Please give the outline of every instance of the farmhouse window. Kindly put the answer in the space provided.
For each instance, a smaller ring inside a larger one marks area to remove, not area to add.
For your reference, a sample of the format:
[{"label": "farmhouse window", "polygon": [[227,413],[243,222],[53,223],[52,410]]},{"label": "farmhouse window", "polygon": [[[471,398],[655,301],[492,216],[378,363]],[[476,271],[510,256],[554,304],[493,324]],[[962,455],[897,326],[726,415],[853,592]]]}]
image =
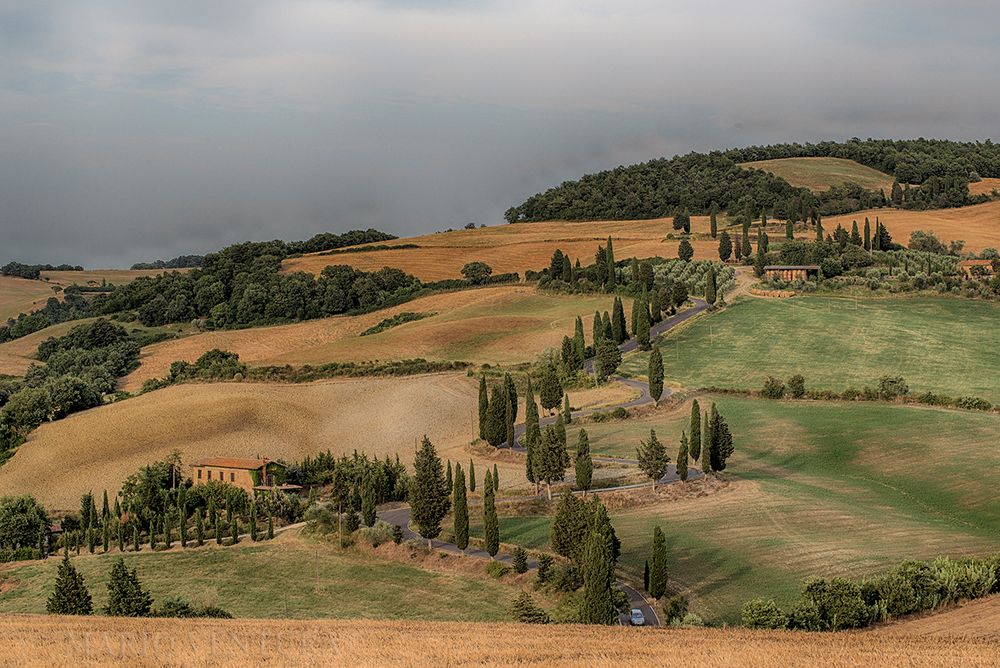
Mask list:
[{"label": "farmhouse window", "polygon": [[207,474],[207,478],[208,480],[212,480],[212,471],[210,470],[208,470]]},{"label": "farmhouse window", "polygon": [[230,482],[234,482],[235,478],[235,474],[232,472],[230,472]]},{"label": "farmhouse window", "polygon": [[197,473],[197,477],[199,480],[202,479],[202,471],[200,468]]}]

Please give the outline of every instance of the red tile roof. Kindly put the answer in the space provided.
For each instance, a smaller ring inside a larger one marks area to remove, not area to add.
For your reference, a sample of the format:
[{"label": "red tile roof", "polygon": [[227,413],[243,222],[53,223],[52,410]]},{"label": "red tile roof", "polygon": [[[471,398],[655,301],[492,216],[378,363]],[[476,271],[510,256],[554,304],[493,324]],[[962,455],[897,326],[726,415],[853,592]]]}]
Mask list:
[{"label": "red tile roof", "polygon": [[213,467],[248,470],[256,470],[262,468],[269,461],[265,459],[239,458],[216,457],[214,458],[206,458],[192,463],[192,467]]}]

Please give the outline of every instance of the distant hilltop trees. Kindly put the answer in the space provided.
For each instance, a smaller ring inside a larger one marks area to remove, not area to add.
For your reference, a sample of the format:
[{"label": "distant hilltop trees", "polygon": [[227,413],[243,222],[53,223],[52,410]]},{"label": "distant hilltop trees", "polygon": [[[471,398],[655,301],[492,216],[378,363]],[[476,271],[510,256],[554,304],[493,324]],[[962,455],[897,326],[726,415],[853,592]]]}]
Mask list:
[{"label": "distant hilltop trees", "polygon": [[0,275],[10,276],[36,280],[40,278],[40,271],[83,271],[83,267],[65,264],[58,265],[44,264],[29,265],[16,262],[10,262],[0,268]]},{"label": "distant hilltop trees", "polygon": [[[970,196],[967,183],[986,177],[1000,177],[1000,146],[989,141],[978,143],[920,139],[900,141],[854,139],[845,143],[827,142],[816,144],[779,144],[663,158],[583,176],[533,196],[504,213],[508,223],[553,220],[647,219],[692,214],[706,215],[715,210],[727,212],[730,218],[754,220],[766,209],[776,218],[807,221],[817,215],[833,215],[887,206],[915,209],[956,207],[986,201],[986,195]],[[781,178],[765,171],[745,168],[739,163],[793,157],[833,157],[849,159],[895,176],[896,182],[890,192],[868,190],[850,183],[819,193],[794,187]]]},{"label": "distant hilltop trees", "polygon": [[200,255],[182,255],[175,258],[168,260],[159,259],[151,262],[139,263],[133,264],[130,268],[134,270],[182,269],[187,268],[193,268],[202,266],[204,262],[204,256]]}]

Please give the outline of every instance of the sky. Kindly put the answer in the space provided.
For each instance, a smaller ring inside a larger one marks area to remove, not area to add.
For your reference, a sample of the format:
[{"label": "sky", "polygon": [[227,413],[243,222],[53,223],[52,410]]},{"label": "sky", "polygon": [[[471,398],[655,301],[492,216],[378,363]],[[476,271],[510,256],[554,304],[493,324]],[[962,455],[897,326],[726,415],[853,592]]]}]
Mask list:
[{"label": "sky", "polygon": [[405,237],[474,223],[500,224],[503,211],[537,192],[582,174],[662,156],[754,144],[858,137],[1000,139],[1000,34],[989,1],[953,0],[949,3],[845,0],[806,1],[493,0],[196,1],[0,0],[0,261],[83,264],[88,267],[126,267],[134,262],[212,251],[243,240],[305,239],[319,232],[373,227]]}]

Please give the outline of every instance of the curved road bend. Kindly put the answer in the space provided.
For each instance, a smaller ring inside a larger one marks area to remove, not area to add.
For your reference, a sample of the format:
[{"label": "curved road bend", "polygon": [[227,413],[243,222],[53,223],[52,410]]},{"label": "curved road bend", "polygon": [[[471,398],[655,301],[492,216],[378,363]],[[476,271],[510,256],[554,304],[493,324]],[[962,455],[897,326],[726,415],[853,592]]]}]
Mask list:
[{"label": "curved road bend", "polygon": [[[402,527],[404,539],[426,542],[426,540],[410,529],[410,507],[405,507],[377,512],[378,517],[389,524],[394,524]],[[630,607],[642,610],[647,626],[659,626],[659,619],[655,610],[637,590],[618,579],[617,583],[629,597]],[[470,546],[464,551],[454,544],[435,539],[431,541],[434,549],[458,555],[462,555],[485,559],[491,559],[490,555],[484,551]],[[498,553],[494,560],[510,565],[513,560],[512,554]],[[629,626],[629,614],[625,613],[619,616],[619,624]],[[537,560],[529,559],[528,563],[529,571],[537,568]]]}]

